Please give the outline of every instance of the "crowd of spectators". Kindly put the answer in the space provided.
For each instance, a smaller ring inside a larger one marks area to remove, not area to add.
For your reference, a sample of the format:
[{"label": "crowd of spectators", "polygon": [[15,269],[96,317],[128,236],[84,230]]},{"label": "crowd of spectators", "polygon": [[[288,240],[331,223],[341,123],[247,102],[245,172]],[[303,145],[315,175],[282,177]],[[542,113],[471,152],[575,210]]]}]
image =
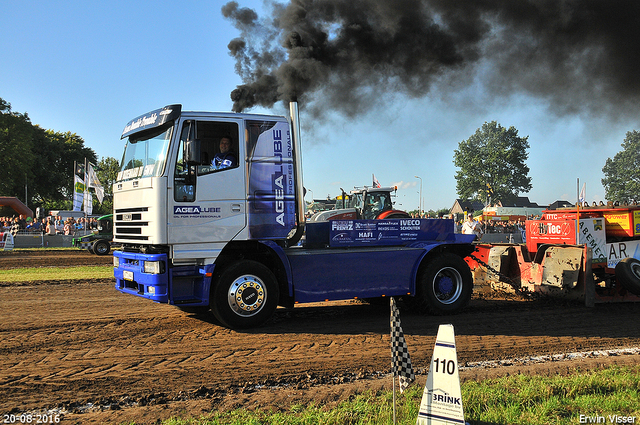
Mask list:
[{"label": "crowd of spectators", "polygon": [[97,228],[97,219],[92,217],[68,218],[64,220],[59,216],[53,217],[51,216],[40,219],[34,219],[22,215],[10,217],[0,217],[1,232],[10,232],[14,237],[19,234],[68,235],[73,236],[80,232],[87,230],[90,231]]},{"label": "crowd of spectators", "polygon": [[[492,233],[515,234],[519,233],[525,230],[525,219],[517,220],[500,221],[494,220],[483,220],[481,219],[477,221],[481,229],[483,234]],[[456,223],[456,230],[458,233],[462,233],[463,220]]]},{"label": "crowd of spectators", "polygon": [[483,220],[481,223],[483,227],[484,233],[518,233],[525,229],[525,224],[524,220],[495,221],[493,220]]}]

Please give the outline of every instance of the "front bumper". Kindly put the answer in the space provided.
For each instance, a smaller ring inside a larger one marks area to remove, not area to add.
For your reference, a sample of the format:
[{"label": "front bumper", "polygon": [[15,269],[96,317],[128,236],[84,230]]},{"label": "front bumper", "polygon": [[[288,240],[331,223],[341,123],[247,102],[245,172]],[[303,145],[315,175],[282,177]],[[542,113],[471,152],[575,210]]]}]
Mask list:
[{"label": "front bumper", "polygon": [[[121,292],[149,299],[156,302],[163,303],[169,303],[169,274],[166,254],[147,254],[116,251],[114,253],[114,276],[116,281],[115,288]],[[145,262],[158,262],[163,265],[160,268],[160,273],[149,273],[145,272]]]}]

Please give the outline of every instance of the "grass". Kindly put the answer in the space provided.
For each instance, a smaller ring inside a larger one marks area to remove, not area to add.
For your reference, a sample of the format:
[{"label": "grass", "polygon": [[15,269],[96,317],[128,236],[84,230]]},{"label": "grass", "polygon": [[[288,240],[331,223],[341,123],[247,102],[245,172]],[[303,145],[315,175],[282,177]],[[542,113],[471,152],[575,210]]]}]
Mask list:
[{"label": "grass", "polygon": [[92,266],[56,267],[24,268],[4,270],[0,270],[0,282],[16,282],[46,280],[64,280],[75,279],[79,280],[88,279],[113,278],[113,266],[107,265],[105,266]]},{"label": "grass", "polygon": [[[613,415],[620,417],[635,417],[634,423],[640,423],[640,367],[624,368],[614,366],[607,369],[553,377],[519,375],[477,382],[467,382],[461,386],[466,421],[472,425],[502,424],[525,424],[530,425],[547,424],[568,425],[588,422],[589,418],[606,423],[616,423]],[[379,425],[392,423],[392,396],[390,392],[375,393],[367,392],[329,409],[314,404],[306,405],[295,405],[284,411],[260,411],[252,412],[242,409],[225,412],[216,412],[197,418],[174,418],[161,422],[165,425],[332,425]],[[403,394],[397,394],[397,424],[415,424],[423,389],[414,384]]]},{"label": "grass", "polygon": [[[113,266],[109,265],[103,266],[79,266],[57,267],[20,268],[4,270],[0,270],[0,282],[21,282],[47,280],[74,280],[113,278]],[[22,248],[12,250],[15,251],[39,251],[58,251],[62,250],[75,251],[80,251],[75,247],[66,247],[64,248],[57,247],[53,248]],[[11,255],[11,251],[0,251],[0,259],[5,255]]]},{"label": "grass", "polygon": [[45,251],[77,251],[80,249],[76,247],[34,247],[30,248],[14,248],[10,251],[6,251],[0,250],[0,257],[3,255],[11,255],[12,252],[31,252],[36,251],[40,252]]},{"label": "grass", "polygon": [[587,417],[604,417],[607,424],[611,422],[607,416],[633,416],[637,418],[635,422],[640,422],[640,368],[628,368],[612,367],[607,369],[582,373],[576,375],[551,377],[518,375],[490,381],[466,383],[463,387],[463,399],[467,416],[480,423],[513,424],[556,424],[560,425],[580,423],[580,415]]}]

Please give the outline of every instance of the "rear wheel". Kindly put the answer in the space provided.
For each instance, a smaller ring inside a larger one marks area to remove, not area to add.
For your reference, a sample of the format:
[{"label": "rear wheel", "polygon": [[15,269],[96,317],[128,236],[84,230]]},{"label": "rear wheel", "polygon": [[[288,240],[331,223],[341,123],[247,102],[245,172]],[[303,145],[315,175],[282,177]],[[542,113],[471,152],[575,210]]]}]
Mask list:
[{"label": "rear wheel", "polygon": [[255,261],[244,260],[235,263],[226,268],[220,276],[214,290],[211,302],[211,308],[215,316],[221,323],[230,328],[239,329],[254,327],[262,324],[272,316],[277,307],[279,295],[277,280],[271,271],[264,265]]},{"label": "rear wheel", "polygon": [[636,295],[640,295],[640,261],[634,258],[629,257],[622,260],[615,266],[615,274],[617,279],[622,285],[626,289],[630,292]]},{"label": "rear wheel", "polygon": [[467,305],[471,298],[473,287],[473,281],[471,272],[465,261],[457,255],[449,253],[444,253],[430,260],[422,270],[417,282],[416,295],[419,304],[423,310],[435,315],[452,314],[457,312]]}]

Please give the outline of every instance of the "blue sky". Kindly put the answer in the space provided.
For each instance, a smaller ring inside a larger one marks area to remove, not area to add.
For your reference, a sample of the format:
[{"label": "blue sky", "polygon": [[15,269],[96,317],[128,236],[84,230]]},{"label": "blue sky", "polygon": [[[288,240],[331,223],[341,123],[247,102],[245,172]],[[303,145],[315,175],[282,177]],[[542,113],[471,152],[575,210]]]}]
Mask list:
[{"label": "blue sky", "polygon": [[[9,102],[15,112],[27,113],[33,123],[47,129],[78,134],[99,156],[121,158],[123,144],[119,137],[128,120],[148,111],[173,103],[181,103],[185,110],[230,111],[232,106],[229,94],[241,81],[234,71],[234,60],[228,55],[227,44],[240,33],[220,12],[223,2],[204,1],[174,2],[125,1],[93,2],[68,0],[64,2],[4,1],[0,24],[0,97]],[[363,116],[351,121],[330,112],[328,121],[311,123],[301,109],[304,183],[315,199],[338,195],[341,187],[348,191],[355,186],[370,185],[373,173],[382,185],[399,185],[397,207],[407,210],[418,209],[421,176],[424,209],[450,208],[456,200],[453,158],[453,150],[487,121],[496,121],[505,127],[516,126],[520,136],[530,136],[529,165],[533,188],[529,193],[520,194],[540,204],[548,204],[560,199],[576,201],[576,178],[587,185],[587,200],[603,201],[602,168],[606,160],[619,152],[626,132],[639,128],[637,120],[610,122],[605,118],[580,115],[556,116],[543,100],[516,94],[495,100],[479,83],[456,93],[436,92],[421,99],[410,99],[402,95],[380,94],[386,100]],[[261,1],[239,1],[240,6],[256,9],[259,14],[265,10]],[[278,105],[271,110],[256,108],[251,112],[285,114],[284,110]]]}]

